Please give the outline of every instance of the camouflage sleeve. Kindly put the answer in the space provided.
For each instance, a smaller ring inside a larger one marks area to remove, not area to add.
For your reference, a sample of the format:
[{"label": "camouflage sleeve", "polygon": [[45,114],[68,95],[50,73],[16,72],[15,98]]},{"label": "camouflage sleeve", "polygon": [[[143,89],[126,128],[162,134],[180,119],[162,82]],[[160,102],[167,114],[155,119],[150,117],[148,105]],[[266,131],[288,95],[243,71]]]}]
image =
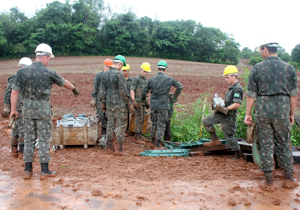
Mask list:
[{"label": "camouflage sleeve", "polygon": [[173,78],[173,84],[172,84],[176,89],[175,93],[173,98],[177,99],[180,94],[181,93],[183,89],[183,85],[178,81]]},{"label": "camouflage sleeve", "polygon": [[6,104],[10,104],[11,93],[12,91],[12,86],[15,79],[15,75],[12,75],[12,76],[8,78],[7,86],[4,93],[4,97],[3,102]]},{"label": "camouflage sleeve", "polygon": [[291,88],[290,93],[290,97],[297,96],[299,92],[297,85],[297,77],[296,72],[293,66],[291,65],[290,64],[290,68],[292,68],[292,69],[291,73],[292,71],[291,84],[290,82]]},{"label": "camouflage sleeve", "polygon": [[255,77],[256,73],[256,66],[253,66],[252,70],[251,71],[249,76],[248,85],[246,93],[246,95],[252,98],[256,98],[257,96],[257,90],[258,92],[257,88],[256,75]]},{"label": "camouflage sleeve", "polygon": [[126,83],[123,75],[120,71],[118,77],[118,86],[120,93],[126,104],[130,102],[129,99],[126,89]]},{"label": "camouflage sleeve", "polygon": [[16,72],[16,76],[14,82],[12,86],[12,89],[18,92],[20,92],[20,91],[22,87],[21,76],[20,77],[22,69],[19,69],[17,73]]},{"label": "camouflage sleeve", "polygon": [[53,83],[58,85],[59,87],[63,87],[65,84],[65,79],[63,77],[59,76],[57,72],[53,70],[51,70],[52,72],[52,76],[51,74],[52,81]]},{"label": "camouflage sleeve", "polygon": [[138,81],[138,77],[134,77],[132,82],[130,90],[136,90],[137,85]]},{"label": "camouflage sleeve", "polygon": [[150,89],[150,84],[151,80],[148,80],[142,91],[142,93],[141,100],[145,100],[148,93],[149,93]]},{"label": "camouflage sleeve", "polygon": [[233,102],[236,103],[240,103],[240,104],[242,103],[243,95],[243,90],[239,88],[234,88],[233,91]]},{"label": "camouflage sleeve", "polygon": [[101,102],[105,104],[106,103],[106,99],[107,89],[105,81],[106,80],[106,76],[104,73],[102,80],[100,87],[99,85],[101,96],[100,95],[101,99]]},{"label": "camouflage sleeve", "polygon": [[97,95],[99,88],[100,78],[99,74],[96,74],[95,76],[93,86],[94,84],[94,88],[91,95],[93,97],[91,98],[96,98],[97,96]]}]

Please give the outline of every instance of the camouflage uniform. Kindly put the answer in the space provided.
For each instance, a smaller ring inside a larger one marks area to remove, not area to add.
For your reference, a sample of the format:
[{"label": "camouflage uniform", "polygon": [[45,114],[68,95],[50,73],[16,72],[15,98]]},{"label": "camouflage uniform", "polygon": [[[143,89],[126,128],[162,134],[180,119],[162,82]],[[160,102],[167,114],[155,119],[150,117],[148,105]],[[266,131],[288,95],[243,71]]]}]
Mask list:
[{"label": "camouflage uniform", "polygon": [[35,144],[37,137],[39,140],[39,159],[40,163],[49,163],[50,157],[49,153],[51,136],[51,118],[52,116],[50,100],[50,96],[53,83],[61,87],[65,85],[65,80],[54,71],[46,68],[42,62],[36,60],[32,65],[20,69],[17,73],[12,89],[19,92],[23,95],[24,99],[22,112],[24,124],[23,126],[25,137],[25,145],[23,158],[24,162],[34,162],[34,156]]},{"label": "camouflage uniform", "polygon": [[255,116],[258,132],[258,139],[260,146],[260,152],[262,164],[262,170],[267,173],[272,172],[274,168],[273,154],[274,150],[278,160],[279,165],[285,172],[289,172],[293,171],[292,156],[290,149],[291,133],[291,125],[289,120],[290,112],[290,97],[296,96],[299,92],[297,86],[297,76],[293,66],[280,60],[277,56],[266,57],[265,60],[253,66],[250,74],[248,87],[246,95],[252,98],[256,98],[255,111]]},{"label": "camouflage uniform", "polygon": [[[134,90],[135,95],[135,99],[136,99],[139,106],[139,108],[135,110],[135,132],[136,134],[140,134],[143,128],[143,126],[145,119],[145,108],[146,102],[140,100],[141,98],[142,93],[143,89],[146,85],[147,81],[147,78],[141,75],[139,75],[135,77],[134,76],[133,81],[131,86],[131,90]],[[138,98],[139,100],[137,100]]]},{"label": "camouflage uniform", "polygon": [[123,74],[115,68],[111,68],[106,72],[104,73],[103,78],[103,83],[101,86],[101,101],[106,104],[106,112],[108,120],[107,127],[107,139],[108,141],[112,140],[114,131],[117,123],[117,141],[121,143],[125,137],[125,133],[127,117],[127,113],[126,106],[129,102],[129,97],[126,91],[125,80]]},{"label": "camouflage uniform", "polygon": [[[19,94],[18,96],[18,100],[16,105],[16,109],[18,113],[18,117],[15,122],[15,126],[13,130],[12,129],[11,140],[11,145],[17,146],[19,143],[19,147],[20,145],[24,145],[24,140],[23,123],[22,114],[23,98],[22,94]],[[8,81],[7,86],[4,93],[4,98],[3,102],[10,105],[11,104],[10,99],[11,98],[12,86],[14,82],[16,75],[16,73],[8,78]]]},{"label": "camouflage uniform", "polygon": [[165,75],[163,72],[158,72],[157,75],[149,79],[147,83],[142,92],[142,100],[145,100],[147,95],[150,90],[151,94],[150,105],[151,111],[151,115],[150,117],[152,122],[151,133],[151,137],[157,141],[160,142],[163,138],[166,126],[169,120],[169,115],[168,111],[170,110],[169,95],[170,90],[173,85],[176,89],[174,96],[174,98],[178,98],[183,88],[182,84],[173,78]]},{"label": "camouflage uniform", "polygon": [[96,117],[98,118],[98,122],[100,122],[103,128],[106,128],[107,126],[107,118],[105,112],[102,111],[101,94],[101,81],[104,74],[104,71],[103,71],[96,74],[94,80],[94,89],[91,95],[92,97],[96,99]]},{"label": "camouflage uniform", "polygon": [[[237,110],[229,110],[226,116],[225,114],[218,112],[214,112],[214,113],[207,116],[203,119],[203,122],[204,126],[208,132],[215,132],[214,124],[218,124],[221,123],[222,129],[224,135],[226,140],[231,147],[232,151],[238,151],[240,148],[238,143],[235,137],[236,128],[236,124]],[[242,103],[243,95],[243,90],[239,82],[236,82],[234,85],[230,86],[225,96],[225,107],[227,107],[233,104],[234,103]]]},{"label": "camouflage uniform", "polygon": [[[131,101],[130,93],[131,85],[133,80],[129,75],[129,78],[127,79],[125,79],[126,84],[126,88],[127,94]],[[127,126],[126,131],[129,131],[130,117],[130,111],[128,105],[126,105],[127,113]]]}]

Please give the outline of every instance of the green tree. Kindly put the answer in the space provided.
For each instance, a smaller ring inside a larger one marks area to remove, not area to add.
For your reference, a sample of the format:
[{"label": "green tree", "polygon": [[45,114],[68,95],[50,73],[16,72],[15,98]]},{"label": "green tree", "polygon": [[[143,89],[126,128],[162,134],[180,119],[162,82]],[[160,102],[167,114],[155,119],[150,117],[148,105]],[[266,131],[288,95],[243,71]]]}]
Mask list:
[{"label": "green tree", "polygon": [[285,49],[280,46],[279,45],[277,52],[278,57],[282,60],[286,62],[289,62],[290,60],[290,56],[285,50]]},{"label": "green tree", "polygon": [[300,63],[300,44],[296,45],[292,50],[291,57],[293,62],[295,62]]},{"label": "green tree", "polygon": [[241,58],[246,59],[250,59],[252,57],[253,53],[253,51],[248,47],[244,47],[241,52],[240,57]]}]

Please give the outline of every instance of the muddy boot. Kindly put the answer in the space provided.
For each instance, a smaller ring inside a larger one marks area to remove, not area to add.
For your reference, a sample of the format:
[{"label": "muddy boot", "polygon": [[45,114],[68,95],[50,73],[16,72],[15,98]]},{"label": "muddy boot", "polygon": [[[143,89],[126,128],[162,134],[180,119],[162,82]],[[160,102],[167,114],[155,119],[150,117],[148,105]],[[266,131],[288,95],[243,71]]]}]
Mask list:
[{"label": "muddy boot", "polygon": [[32,173],[32,162],[25,162],[25,166],[24,179],[31,179]]},{"label": "muddy boot", "polygon": [[155,150],[159,150],[166,149],[160,145],[160,140],[155,140]]},{"label": "muddy boot", "polygon": [[117,151],[114,152],[114,155],[117,156],[124,156],[129,155],[127,153],[123,151],[123,142],[118,142]]},{"label": "muddy boot", "polygon": [[19,159],[23,159],[24,149],[24,145],[19,145],[19,150],[18,157]]},{"label": "muddy boot", "polygon": [[297,180],[293,178],[293,172],[291,171],[286,171],[284,172],[285,178],[285,179],[282,185],[283,189],[284,188],[292,189],[298,186],[299,185]]},{"label": "muddy boot", "polygon": [[264,171],[263,173],[262,169],[260,169],[252,170],[254,169],[250,170],[250,173],[256,176],[264,176]]},{"label": "muddy boot", "polygon": [[260,189],[264,190],[265,191],[271,192],[275,192],[275,188],[273,182],[273,173],[271,172],[264,172],[265,178],[266,180],[260,183],[259,185]]},{"label": "muddy boot", "polygon": [[11,157],[16,157],[17,159],[18,155],[18,152],[17,145],[11,145]]},{"label": "muddy boot", "polygon": [[103,128],[102,126],[102,134],[106,135],[106,128]]},{"label": "muddy boot", "polygon": [[221,144],[221,143],[218,137],[215,132],[212,132],[210,133],[212,138],[210,142],[206,142],[202,145],[205,146],[216,146]]},{"label": "muddy boot", "polygon": [[112,154],[114,151],[113,140],[108,140],[106,144],[106,150],[108,154]]},{"label": "muddy boot", "polygon": [[140,145],[144,145],[145,143],[145,142],[141,140],[141,134],[140,133],[136,133],[135,135],[135,139],[134,137],[133,143],[140,144]]},{"label": "muddy boot", "polygon": [[154,144],[155,144],[155,138],[152,137],[151,143]]},{"label": "muddy boot", "polygon": [[235,152],[235,153],[232,159],[232,160],[236,160],[241,158],[242,156],[242,151],[240,150],[236,151]]},{"label": "muddy boot", "polygon": [[53,171],[53,172],[49,170],[48,165],[48,163],[41,163],[41,171],[40,180],[43,180],[49,177],[55,177],[57,175],[55,171]]}]

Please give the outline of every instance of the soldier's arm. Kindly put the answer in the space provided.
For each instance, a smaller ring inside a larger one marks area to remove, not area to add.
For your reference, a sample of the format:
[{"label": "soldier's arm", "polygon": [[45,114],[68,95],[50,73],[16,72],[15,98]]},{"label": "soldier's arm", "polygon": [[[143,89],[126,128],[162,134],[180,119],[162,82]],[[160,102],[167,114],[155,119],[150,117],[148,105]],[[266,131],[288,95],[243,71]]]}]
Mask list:
[{"label": "soldier's arm", "polygon": [[229,111],[230,110],[235,110],[239,108],[242,102],[243,96],[243,92],[242,92],[243,90],[239,88],[235,88],[233,91],[233,101],[234,103],[227,107]]},{"label": "soldier's arm", "polygon": [[15,115],[17,119],[18,116],[18,112],[16,110],[16,106],[18,98],[19,91],[21,90],[22,86],[22,82],[20,76],[21,73],[20,70],[19,70],[16,75],[16,77],[12,86],[11,99],[10,98],[11,102],[11,109],[10,118],[14,115]]},{"label": "soldier's arm", "polygon": [[297,96],[299,92],[297,85],[297,76],[295,70],[291,64],[290,67],[291,68],[292,68],[291,86],[290,95],[290,123],[292,124],[294,123],[294,119],[295,111],[297,103]]},{"label": "soldier's arm", "polygon": [[105,75],[103,75],[103,77],[100,87],[100,91],[101,95],[100,93],[101,98],[101,102],[105,104],[106,104],[106,99],[107,89],[105,81]]},{"label": "soldier's arm", "polygon": [[119,73],[118,76],[118,86],[120,93],[122,97],[126,103],[126,104],[130,102],[130,101],[126,92],[126,88],[125,81],[124,77],[122,73]]},{"label": "soldier's arm", "polygon": [[150,89],[150,84],[151,80],[148,80],[142,91],[142,93],[141,100],[145,100],[148,93],[149,93]]},{"label": "soldier's arm", "polygon": [[256,66],[253,66],[253,67],[250,73],[248,81],[248,85],[246,93],[246,95],[252,98],[256,98],[257,96],[258,89],[257,85],[256,76],[255,77],[256,71]]},{"label": "soldier's arm", "polygon": [[135,98],[135,91],[137,86],[138,78],[136,77],[134,77],[130,88],[130,95],[132,100],[136,99]]},{"label": "soldier's arm", "polygon": [[11,102],[11,98],[12,86],[15,79],[15,77],[11,77],[13,76],[9,77],[6,89],[5,89],[3,102],[5,103],[3,104],[9,104],[10,106]]},{"label": "soldier's arm", "polygon": [[178,81],[174,79],[173,80],[173,84],[172,84],[176,89],[173,99],[176,100],[182,91],[183,89],[183,85]]},{"label": "soldier's arm", "polygon": [[93,86],[94,84],[94,88],[91,95],[93,97],[91,98],[96,98],[97,96],[97,94],[99,90],[100,78],[98,74],[96,74],[94,79]]}]

